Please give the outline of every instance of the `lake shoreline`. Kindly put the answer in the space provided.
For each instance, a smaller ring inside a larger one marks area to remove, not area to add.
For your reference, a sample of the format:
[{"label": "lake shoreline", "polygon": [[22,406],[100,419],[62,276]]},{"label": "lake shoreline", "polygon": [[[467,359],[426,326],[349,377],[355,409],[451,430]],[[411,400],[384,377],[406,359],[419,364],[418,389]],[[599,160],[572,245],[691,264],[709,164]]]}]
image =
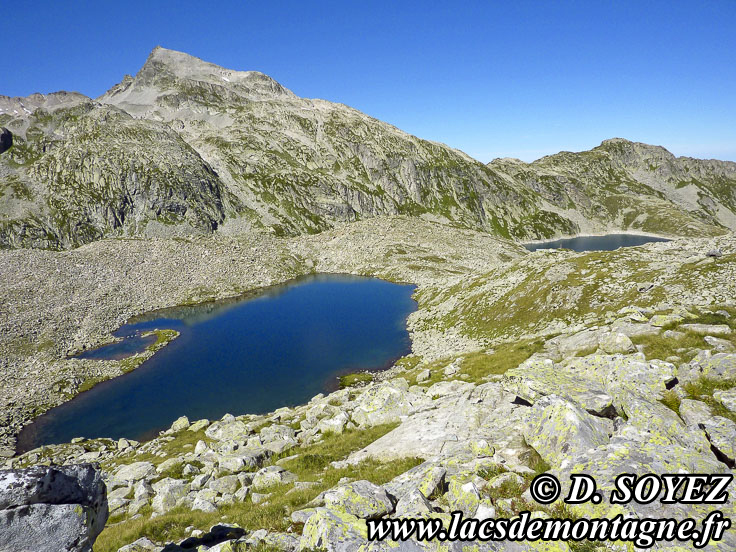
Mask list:
[{"label": "lake shoreline", "polygon": [[556,242],[562,240],[567,240],[579,238],[584,238],[603,237],[619,235],[626,235],[647,237],[660,238],[667,240],[674,240],[684,238],[684,236],[667,235],[640,231],[632,231],[627,230],[623,231],[619,231],[594,233],[583,233],[571,235],[565,235],[549,239],[541,240],[533,240],[522,242],[518,242],[524,245],[536,245]]}]

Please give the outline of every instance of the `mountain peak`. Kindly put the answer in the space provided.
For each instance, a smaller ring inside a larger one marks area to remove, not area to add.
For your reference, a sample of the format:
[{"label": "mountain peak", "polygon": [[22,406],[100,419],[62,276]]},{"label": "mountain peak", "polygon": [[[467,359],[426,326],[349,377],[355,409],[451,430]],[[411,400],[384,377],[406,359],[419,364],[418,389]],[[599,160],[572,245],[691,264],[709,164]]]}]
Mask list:
[{"label": "mountain peak", "polygon": [[115,105],[133,114],[141,114],[147,112],[157,102],[157,98],[174,94],[182,98],[188,98],[197,101],[207,97],[216,97],[218,101],[228,98],[237,102],[239,97],[251,100],[260,100],[278,97],[294,97],[293,93],[265,74],[255,71],[240,71],[228,69],[183,52],[156,46],[151,52],[143,66],[134,77],[125,77],[122,82],[114,86],[98,100]]},{"label": "mountain peak", "polygon": [[165,48],[161,46],[156,46],[149,55],[142,69],[143,70],[152,65],[161,65],[175,69],[180,69],[183,67],[195,67],[206,68],[212,70],[223,69],[218,66],[186,53]]}]

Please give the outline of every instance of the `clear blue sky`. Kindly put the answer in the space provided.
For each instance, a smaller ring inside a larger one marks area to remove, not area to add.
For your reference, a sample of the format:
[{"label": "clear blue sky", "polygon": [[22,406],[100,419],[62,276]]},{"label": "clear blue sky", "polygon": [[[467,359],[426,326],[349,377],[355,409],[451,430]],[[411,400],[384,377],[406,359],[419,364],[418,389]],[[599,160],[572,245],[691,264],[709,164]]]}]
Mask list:
[{"label": "clear blue sky", "polygon": [[123,2],[38,0],[33,2],[0,0],[2,51],[0,58],[0,94],[14,96],[65,89],[97,97],[128,73],[135,74],[155,45],[180,50],[232,69],[263,71],[299,95],[343,102],[420,137],[444,142],[484,161],[505,155],[531,160],[556,151],[588,149],[613,136],[663,145],[677,154],[736,160],[736,0],[706,1],[605,1],[423,2],[343,0],[328,2],[133,0]]}]

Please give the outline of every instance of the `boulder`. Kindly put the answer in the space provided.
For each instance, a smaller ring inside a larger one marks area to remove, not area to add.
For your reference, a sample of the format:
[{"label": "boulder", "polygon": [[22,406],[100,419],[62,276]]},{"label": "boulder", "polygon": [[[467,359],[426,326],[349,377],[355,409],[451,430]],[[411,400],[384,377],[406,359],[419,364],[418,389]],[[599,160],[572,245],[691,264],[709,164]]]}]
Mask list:
[{"label": "boulder", "polygon": [[352,515],[323,508],[317,508],[308,519],[303,529],[299,547],[299,551],[318,550],[324,550],[328,552],[353,552],[359,549],[367,540],[367,530],[365,522]]},{"label": "boulder", "polygon": [[328,491],[324,495],[325,504],[332,509],[338,509],[358,518],[367,519],[375,519],[392,512],[394,508],[393,502],[383,488],[363,479]]},{"label": "boulder", "polygon": [[396,477],[384,486],[387,492],[399,501],[406,495],[416,490],[422,493],[425,497],[429,498],[437,493],[442,494],[445,484],[446,468],[429,463],[425,463],[411,469]]},{"label": "boulder", "polygon": [[97,465],[81,464],[55,467],[39,466],[21,470],[0,470],[0,550],[18,552],[57,552],[61,550],[72,552],[90,552],[95,540],[104,527],[108,517],[106,488]]},{"label": "boulder", "polygon": [[133,484],[139,481],[153,477],[156,472],[155,466],[149,462],[134,462],[134,463],[122,466],[115,472],[111,481],[111,487],[126,486],[131,483]]},{"label": "boulder", "polygon": [[377,425],[396,422],[400,420],[402,416],[406,415],[415,410],[418,405],[426,402],[425,397],[407,391],[392,381],[369,388],[362,393],[352,414],[353,421],[362,427],[371,427]]},{"label": "boulder", "polygon": [[602,332],[599,328],[589,328],[574,334],[559,336],[549,340],[544,344],[547,351],[557,358],[560,359],[572,356],[581,351],[597,349],[599,342]]},{"label": "boulder", "polygon": [[721,379],[731,379],[736,378],[736,354],[728,353],[719,353],[702,358],[693,359],[692,363],[698,374],[701,374],[707,377]]},{"label": "boulder", "polygon": [[728,340],[708,335],[704,337],[704,341],[713,347],[713,350],[718,353],[727,353],[736,351],[736,347]]},{"label": "boulder", "polygon": [[720,390],[716,391],[713,395],[714,399],[724,406],[728,410],[732,412],[736,412],[736,389],[731,389],[727,390]]},{"label": "boulder", "polygon": [[190,489],[189,485],[186,481],[169,478],[165,478],[152,485],[156,493],[152,502],[153,511],[159,514],[165,513],[177,506],[180,502],[186,496]]},{"label": "boulder", "polygon": [[[508,370],[505,375],[508,388],[516,393],[521,398],[533,403],[543,396],[550,395],[557,395],[567,399],[579,405],[589,412],[601,415],[611,412],[613,408],[613,398],[606,390],[601,382],[594,379],[596,375],[592,360],[584,359],[577,359],[568,367],[564,367],[548,359],[531,358],[521,364],[516,368]],[[584,360],[589,364],[578,366]],[[592,359],[610,358],[597,356]]]},{"label": "boulder", "polygon": [[216,479],[210,480],[208,484],[209,489],[221,494],[234,494],[238,489],[240,485],[240,481],[236,475],[228,475]]},{"label": "boulder", "polygon": [[680,326],[680,328],[700,335],[721,336],[730,334],[732,330],[727,324],[694,324],[684,324]]},{"label": "boulder", "polygon": [[599,346],[605,353],[612,354],[623,354],[635,352],[636,348],[630,338],[626,334],[619,332],[610,332],[602,336],[599,342]]},{"label": "boulder", "polygon": [[679,408],[679,414],[683,421],[689,426],[697,425],[711,418],[712,414],[709,406],[703,402],[689,399],[682,399]]},{"label": "boulder", "polygon": [[231,420],[223,420],[212,424],[206,429],[205,434],[208,438],[223,441],[236,441],[243,440],[248,436],[250,432],[246,424],[238,420],[233,419]]},{"label": "boulder", "polygon": [[426,381],[427,381],[432,378],[431,377],[431,373],[429,369],[424,369],[418,373],[416,377],[416,382],[419,383]]},{"label": "boulder", "polygon": [[595,417],[579,407],[555,395],[551,395],[538,400],[530,410],[525,421],[524,436],[528,444],[536,450],[546,462],[554,466],[558,466],[572,457],[608,443],[609,439],[610,421]]},{"label": "boulder", "polygon": [[462,511],[466,517],[472,516],[476,511],[480,503],[480,494],[476,484],[472,481],[464,481],[460,478],[456,477],[451,479],[448,486],[448,491],[445,495],[451,511]]},{"label": "boulder", "polygon": [[267,488],[274,485],[292,482],[298,479],[296,475],[286,470],[282,467],[277,465],[272,465],[261,469],[254,475],[252,483],[254,489],[259,490]]},{"label": "boulder", "polygon": [[176,420],[172,424],[170,428],[172,432],[178,432],[189,428],[190,424],[189,420],[186,416],[182,416]]},{"label": "boulder", "polygon": [[719,416],[715,416],[699,425],[706,433],[710,442],[727,461],[732,468],[736,460],[736,423],[729,419]]},{"label": "boulder", "polygon": [[424,517],[433,512],[432,504],[427,499],[419,490],[414,490],[403,496],[396,505],[395,514],[394,512],[395,517],[405,517],[409,518]]},{"label": "boulder", "polygon": [[332,433],[341,434],[350,421],[349,417],[346,413],[341,411],[339,414],[331,418],[321,420],[317,425],[317,430],[323,433],[332,432]]}]

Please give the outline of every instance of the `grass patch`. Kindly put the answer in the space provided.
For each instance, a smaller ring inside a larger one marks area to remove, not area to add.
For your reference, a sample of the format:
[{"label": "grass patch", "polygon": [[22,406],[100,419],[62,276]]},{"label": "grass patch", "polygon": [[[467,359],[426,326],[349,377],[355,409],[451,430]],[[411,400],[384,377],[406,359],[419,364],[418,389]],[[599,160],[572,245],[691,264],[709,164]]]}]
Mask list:
[{"label": "grass patch", "polygon": [[464,357],[461,366],[461,372],[470,375],[469,381],[478,382],[491,375],[503,375],[510,369],[515,368],[534,354],[542,350],[545,340],[525,340],[498,345],[492,353],[473,353]]},{"label": "grass patch", "polygon": [[[489,376],[505,374],[509,369],[516,367],[535,353],[543,349],[544,339],[537,340],[523,340],[511,343],[504,343],[499,345],[491,352],[478,351],[457,357],[451,357],[438,360],[426,364],[416,365],[412,371],[406,375],[410,383],[415,383],[424,387],[428,387],[440,381],[458,379],[469,382],[479,383]],[[449,376],[444,376],[444,369],[459,358],[459,370],[456,374]],[[430,379],[422,382],[416,382],[416,376],[425,369],[430,369]]]},{"label": "grass patch", "polygon": [[720,403],[714,399],[713,394],[719,390],[728,390],[736,387],[736,379],[730,379],[722,380],[711,378],[701,376],[696,382],[690,382],[683,385],[683,387],[690,399],[702,401],[710,407],[714,415],[724,417],[736,422],[736,413],[732,412],[727,409]]},{"label": "grass patch", "polygon": [[[675,351],[678,349],[702,349],[709,348],[709,345],[704,341],[703,336],[690,332],[681,332],[685,335],[679,338],[669,338],[664,336],[663,333],[652,335],[637,336],[630,338],[635,345],[643,345],[642,351],[648,360],[657,359],[663,360],[673,355],[683,357],[683,354]],[[694,356],[695,352],[684,356]],[[683,358],[688,361],[692,358]]]},{"label": "grass patch", "polygon": [[[717,310],[729,313],[725,315],[707,311],[695,312],[696,317],[669,324],[663,327],[662,332],[656,335],[635,336],[631,338],[633,343],[637,345],[643,345],[643,351],[647,359],[665,359],[670,356],[676,355],[689,362],[695,354],[694,349],[711,349],[710,345],[704,340],[704,336],[680,327],[684,324],[726,325],[736,330],[736,309],[729,307],[724,307]],[[674,338],[663,336],[665,330],[672,330],[680,332],[682,336]],[[736,332],[726,336],[717,336],[736,345]],[[687,349],[691,351],[684,354],[676,351],[678,349]]]},{"label": "grass patch", "polygon": [[678,415],[680,414],[679,407],[680,409],[681,400],[679,396],[675,392],[670,390],[665,392],[663,398],[660,402],[673,411]]},{"label": "grass patch", "polygon": [[359,385],[365,385],[373,381],[374,377],[372,373],[366,372],[358,372],[344,375],[339,377],[339,383],[340,389],[342,389]]}]

